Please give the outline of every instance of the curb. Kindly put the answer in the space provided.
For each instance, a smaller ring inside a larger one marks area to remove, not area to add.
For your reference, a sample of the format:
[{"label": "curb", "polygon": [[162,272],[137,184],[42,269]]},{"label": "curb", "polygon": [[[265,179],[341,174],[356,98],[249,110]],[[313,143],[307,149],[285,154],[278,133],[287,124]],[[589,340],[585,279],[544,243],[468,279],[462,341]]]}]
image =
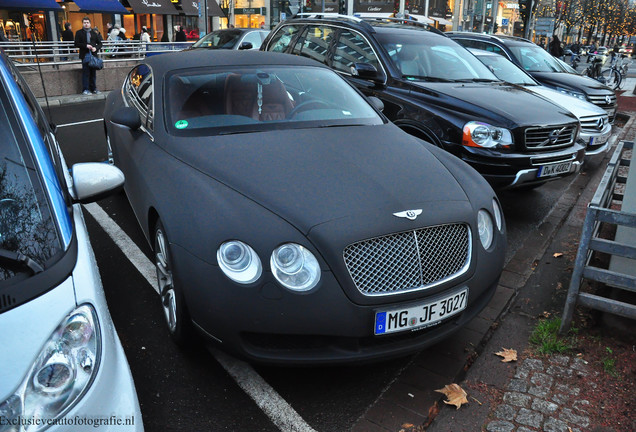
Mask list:
[{"label": "curb", "polygon": [[[428,427],[436,415],[434,408],[435,402],[439,404],[444,397],[430,390],[453,382],[457,383],[463,380],[475,359],[482,354],[483,350],[501,321],[505,317],[518,294],[534,272],[537,264],[546,253],[556,232],[563,227],[572,211],[580,204],[581,192],[594,179],[579,174],[568,186],[555,205],[538,226],[536,232],[523,243],[504,267],[496,292],[486,308],[467,325],[453,336],[435,346],[436,352],[442,351],[438,358],[428,350],[416,354],[395,379],[357,421],[352,428],[352,432],[383,432],[403,429],[404,423]],[[636,116],[632,116],[628,113],[620,113],[630,118],[617,136],[616,142],[622,140],[636,120]],[[606,164],[612,154],[613,145],[598,163]],[[405,398],[403,394],[408,394],[409,398]],[[418,387],[418,383],[424,383]]]},{"label": "curb", "polygon": [[[106,99],[111,91],[104,91],[99,94],[95,95],[85,95],[81,94],[73,95],[57,96],[48,98],[48,107],[56,107],[75,104],[80,103],[92,102],[98,100]],[[37,98],[37,101],[42,109],[47,108],[47,102],[46,98]]]}]

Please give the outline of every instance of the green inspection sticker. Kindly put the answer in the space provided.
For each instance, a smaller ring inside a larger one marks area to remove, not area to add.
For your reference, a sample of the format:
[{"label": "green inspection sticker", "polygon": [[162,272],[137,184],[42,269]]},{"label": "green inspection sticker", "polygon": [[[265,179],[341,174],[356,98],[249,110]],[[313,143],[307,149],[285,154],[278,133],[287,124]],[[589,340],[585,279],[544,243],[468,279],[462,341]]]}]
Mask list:
[{"label": "green inspection sticker", "polygon": [[187,127],[188,126],[188,122],[185,120],[180,120],[175,123],[175,127],[178,129],[183,129]]}]

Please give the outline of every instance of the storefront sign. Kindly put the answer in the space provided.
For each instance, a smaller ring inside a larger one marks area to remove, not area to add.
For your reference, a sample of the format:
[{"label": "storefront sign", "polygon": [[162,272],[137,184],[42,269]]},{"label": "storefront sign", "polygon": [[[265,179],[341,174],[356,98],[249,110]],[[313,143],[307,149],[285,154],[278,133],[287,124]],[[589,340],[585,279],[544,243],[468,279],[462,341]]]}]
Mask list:
[{"label": "storefront sign", "polygon": [[259,8],[235,8],[234,10],[234,14],[237,15],[266,15],[266,7],[261,7]]}]

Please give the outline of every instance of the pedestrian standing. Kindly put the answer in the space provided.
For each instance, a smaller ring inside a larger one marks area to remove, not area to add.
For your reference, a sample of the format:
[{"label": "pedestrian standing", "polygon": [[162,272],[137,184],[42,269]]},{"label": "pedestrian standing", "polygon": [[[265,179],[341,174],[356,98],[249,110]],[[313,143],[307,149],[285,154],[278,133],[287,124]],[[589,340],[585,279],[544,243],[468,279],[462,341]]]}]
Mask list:
[{"label": "pedestrian standing", "polygon": [[[71,24],[70,22],[66,22],[64,25],[64,30],[62,33],[62,41],[65,42],[74,42],[74,35],[72,31]],[[66,46],[68,44],[64,44],[65,48],[63,50],[66,54],[70,54],[70,50],[71,49]],[[66,56],[61,59],[64,61],[68,60],[69,58],[70,57]]]},{"label": "pedestrian standing", "polygon": [[555,57],[561,59],[563,56],[563,48],[561,47],[561,43],[557,35],[555,35],[550,43],[549,50],[550,54]]},{"label": "pedestrian standing", "polygon": [[186,42],[187,40],[186,34],[182,26],[179,26],[175,36],[175,42]]},{"label": "pedestrian standing", "polygon": [[83,94],[96,94],[101,93],[97,90],[96,83],[96,70],[88,66],[83,60],[90,51],[92,55],[96,55],[102,47],[102,39],[99,33],[91,28],[91,22],[89,17],[84,17],[82,20],[82,26],[84,27],[76,32],[74,42],[75,47],[79,48],[79,57],[82,61],[82,76]]},{"label": "pedestrian standing", "polygon": [[147,29],[146,27],[142,28],[142,33],[140,38],[141,42],[146,43],[150,43],[151,41],[151,39]]}]

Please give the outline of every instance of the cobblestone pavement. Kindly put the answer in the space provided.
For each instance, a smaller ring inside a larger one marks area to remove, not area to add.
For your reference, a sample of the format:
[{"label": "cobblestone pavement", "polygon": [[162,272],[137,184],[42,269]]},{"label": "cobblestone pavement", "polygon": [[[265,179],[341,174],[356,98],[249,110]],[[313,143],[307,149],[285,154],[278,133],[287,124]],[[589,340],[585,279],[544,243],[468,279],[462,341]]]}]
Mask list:
[{"label": "cobblestone pavement", "polygon": [[513,378],[509,380],[503,398],[503,403],[493,410],[492,420],[485,425],[488,432],[527,432],[534,431],[557,432],[581,432],[591,424],[587,411],[590,404],[581,388],[574,386],[572,382],[591,373],[583,359],[560,355],[555,355],[546,360],[527,358],[518,366]]}]

